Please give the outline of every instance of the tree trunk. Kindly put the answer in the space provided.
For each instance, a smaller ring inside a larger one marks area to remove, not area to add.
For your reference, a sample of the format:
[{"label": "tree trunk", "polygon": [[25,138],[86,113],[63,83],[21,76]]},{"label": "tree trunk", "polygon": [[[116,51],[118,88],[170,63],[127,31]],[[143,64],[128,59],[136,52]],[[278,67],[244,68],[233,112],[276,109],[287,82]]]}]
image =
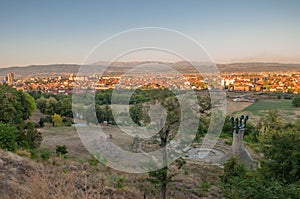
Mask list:
[{"label": "tree trunk", "polygon": [[162,199],[166,199],[166,195],[167,187],[165,182],[163,182],[161,188]]},{"label": "tree trunk", "polygon": [[161,147],[164,147],[162,151],[163,155],[163,160],[164,164],[163,173],[161,181],[161,191],[162,199],[166,199],[167,183],[168,170],[167,159],[167,152],[165,147],[166,147],[168,139],[168,135],[169,133],[168,128],[167,130],[163,130],[164,133],[162,134],[161,139]]}]

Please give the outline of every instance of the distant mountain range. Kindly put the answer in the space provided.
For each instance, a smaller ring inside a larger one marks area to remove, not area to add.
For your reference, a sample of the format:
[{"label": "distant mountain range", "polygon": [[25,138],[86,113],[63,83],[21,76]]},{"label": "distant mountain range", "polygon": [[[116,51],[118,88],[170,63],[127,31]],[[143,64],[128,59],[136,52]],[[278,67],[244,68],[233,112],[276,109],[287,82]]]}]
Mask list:
[{"label": "distant mountain range", "polygon": [[[11,72],[14,73],[17,78],[24,77],[30,77],[35,76],[44,77],[58,75],[65,75],[73,73],[76,74],[80,68],[80,65],[74,64],[56,64],[52,65],[32,65],[30,66],[18,67],[0,68],[0,77],[4,77],[6,74]],[[300,72],[300,64],[294,64],[272,63],[250,62],[252,63],[241,63],[221,64],[217,64],[218,67],[221,73],[259,72]],[[112,64],[106,72],[108,74],[115,75],[126,72],[136,66],[144,64],[153,64],[154,62],[116,62]],[[189,66],[191,65],[186,62],[182,61],[182,62],[171,63],[163,62],[156,62],[154,63],[161,64],[165,64],[172,67],[176,70],[180,72],[188,73],[195,72],[194,68]],[[90,73],[96,73],[103,70],[108,63],[106,62],[99,62],[90,65],[82,66],[87,67]],[[203,67],[211,67],[211,63],[206,63],[194,62],[191,64]]]}]

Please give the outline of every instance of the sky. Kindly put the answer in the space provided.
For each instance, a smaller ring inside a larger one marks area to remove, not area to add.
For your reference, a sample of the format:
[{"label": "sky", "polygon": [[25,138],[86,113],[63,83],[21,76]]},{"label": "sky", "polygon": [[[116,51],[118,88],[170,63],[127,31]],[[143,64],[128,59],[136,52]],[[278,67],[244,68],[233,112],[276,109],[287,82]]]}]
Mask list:
[{"label": "sky", "polygon": [[[0,67],[20,66],[46,64],[69,63],[81,64],[95,46],[114,34],[134,28],[147,27],[159,27],[172,29],[184,33],[200,43],[214,62],[219,63],[259,61],[266,62],[300,63],[300,0],[251,0],[237,1],[229,0],[225,1],[215,0],[192,0],[188,1],[176,0],[99,0],[95,1],[87,0],[53,0],[49,1],[43,0],[25,0],[0,0]],[[197,61],[197,53],[191,49],[190,55]],[[113,49],[108,48],[106,53],[110,53]]]}]

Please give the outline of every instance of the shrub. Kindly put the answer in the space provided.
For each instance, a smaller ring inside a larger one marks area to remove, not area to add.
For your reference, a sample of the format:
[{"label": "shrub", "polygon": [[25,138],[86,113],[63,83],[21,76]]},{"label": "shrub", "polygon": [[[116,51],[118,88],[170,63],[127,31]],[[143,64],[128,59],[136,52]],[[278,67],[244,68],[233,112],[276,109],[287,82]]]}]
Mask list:
[{"label": "shrub", "polygon": [[42,152],[41,151],[41,156],[40,156],[42,160],[47,161],[45,160],[49,160],[51,156],[51,152],[47,150],[46,150]]},{"label": "shrub", "polygon": [[204,181],[203,180],[199,186],[200,191],[204,197],[206,197],[208,193],[210,188],[211,188],[211,184],[208,182]]},{"label": "shrub", "polygon": [[30,152],[30,158],[33,159],[38,159],[39,157],[38,151],[35,149],[31,149]]},{"label": "shrub", "polygon": [[236,177],[241,177],[245,176],[246,172],[246,171],[245,167],[241,164],[240,165],[235,157],[231,157],[224,165],[224,173],[221,177],[221,181],[227,183],[231,178]]},{"label": "shrub", "polygon": [[125,186],[124,184],[126,181],[126,180],[125,176],[119,175],[114,175],[110,177],[110,180],[114,187],[115,188],[120,190],[124,190]]},{"label": "shrub", "polygon": [[47,117],[43,118],[44,122],[51,123],[52,123],[52,119],[51,116],[45,116]]},{"label": "shrub", "polygon": [[63,118],[63,123],[67,126],[72,126],[73,123],[74,125],[74,123],[72,119],[73,118]]},{"label": "shrub", "polygon": [[65,145],[61,146],[62,145],[57,145],[56,148],[56,154],[57,156],[61,156],[67,154],[68,153],[67,148]]},{"label": "shrub", "polygon": [[296,107],[300,107],[300,96],[296,97],[295,97],[292,102],[292,105]]},{"label": "shrub", "polygon": [[185,168],[183,169],[184,175],[189,175],[190,173],[188,169]]},{"label": "shrub", "polygon": [[97,166],[99,162],[98,159],[97,160],[94,156],[90,156],[92,157],[88,160],[88,163],[92,166]]},{"label": "shrub", "polygon": [[52,120],[53,126],[57,127],[59,125],[62,123],[62,119],[61,115],[57,114],[53,114],[55,115],[52,115]]},{"label": "shrub", "polygon": [[44,118],[40,118],[39,122],[39,126],[42,127],[46,126],[44,125],[45,121],[45,119]]}]

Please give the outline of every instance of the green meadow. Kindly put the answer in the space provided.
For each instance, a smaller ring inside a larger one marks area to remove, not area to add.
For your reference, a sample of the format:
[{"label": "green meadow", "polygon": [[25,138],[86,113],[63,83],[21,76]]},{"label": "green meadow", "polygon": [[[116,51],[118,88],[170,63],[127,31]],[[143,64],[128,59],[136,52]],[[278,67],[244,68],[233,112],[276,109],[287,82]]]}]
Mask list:
[{"label": "green meadow", "polygon": [[277,109],[279,112],[280,116],[283,121],[287,122],[295,120],[300,119],[300,108],[296,108],[292,106],[292,100],[282,99],[276,99],[272,100],[268,99],[259,99],[254,103],[241,111],[235,112],[237,113],[233,114],[237,116],[242,114],[249,115],[253,123],[257,123],[260,119],[264,117],[269,110],[272,110]]}]

